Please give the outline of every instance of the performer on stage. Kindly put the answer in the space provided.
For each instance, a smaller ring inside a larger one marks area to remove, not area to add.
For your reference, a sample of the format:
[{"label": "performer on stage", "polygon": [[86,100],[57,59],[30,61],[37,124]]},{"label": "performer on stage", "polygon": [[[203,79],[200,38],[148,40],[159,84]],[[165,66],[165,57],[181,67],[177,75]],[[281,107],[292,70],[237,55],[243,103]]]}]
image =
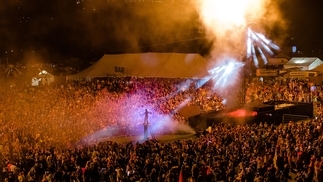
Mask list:
[{"label": "performer on stage", "polygon": [[151,114],[147,109],[145,109],[145,113],[143,114],[145,114],[144,123],[143,122],[144,128],[144,140],[147,140],[148,138],[148,125],[149,127],[148,115]]}]

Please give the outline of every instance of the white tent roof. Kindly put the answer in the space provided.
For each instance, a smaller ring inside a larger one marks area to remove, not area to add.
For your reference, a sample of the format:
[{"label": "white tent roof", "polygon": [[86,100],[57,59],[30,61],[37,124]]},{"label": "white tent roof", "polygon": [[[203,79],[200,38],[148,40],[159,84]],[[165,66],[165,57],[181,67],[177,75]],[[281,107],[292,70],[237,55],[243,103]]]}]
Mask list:
[{"label": "white tent roof", "polygon": [[322,64],[323,62],[319,58],[315,57],[292,57],[284,66],[284,68],[290,68],[295,67],[303,68],[303,70],[308,70],[313,69],[318,66]]},{"label": "white tent roof", "polygon": [[110,75],[121,76],[153,77],[168,78],[202,78],[208,75],[208,68],[209,64],[201,55],[194,53],[185,54],[183,53],[135,53],[133,54],[107,54],[105,55],[95,63],[86,69],[76,74],[67,76],[67,78],[81,78],[106,77]]},{"label": "white tent roof", "polygon": [[285,65],[291,65],[304,66],[308,66],[318,59],[320,58],[314,57],[294,57],[290,59]]}]

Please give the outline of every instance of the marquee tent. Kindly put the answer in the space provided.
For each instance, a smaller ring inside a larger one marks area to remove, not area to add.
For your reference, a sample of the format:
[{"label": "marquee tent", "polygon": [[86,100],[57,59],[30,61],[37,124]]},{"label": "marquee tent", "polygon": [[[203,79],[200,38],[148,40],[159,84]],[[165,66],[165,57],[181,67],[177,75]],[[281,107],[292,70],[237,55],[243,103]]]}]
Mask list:
[{"label": "marquee tent", "polygon": [[322,64],[323,64],[322,60],[316,57],[293,57],[284,65],[284,69],[300,68],[298,69],[302,70],[312,70]]},{"label": "marquee tent", "polygon": [[320,65],[310,71],[314,71],[323,73],[323,64]]},{"label": "marquee tent", "polygon": [[32,78],[31,83],[32,86],[39,86],[40,81],[42,85],[48,85],[52,84],[55,80],[55,76],[51,74],[44,70],[43,70],[39,72],[38,75]]},{"label": "marquee tent", "polygon": [[68,80],[78,79],[84,79],[89,80],[93,78],[101,77],[114,76],[126,76],[147,77],[170,78],[205,78],[208,74],[208,70],[209,62],[200,55],[195,53],[183,54],[185,53],[135,53],[131,54],[106,54],[94,64],[82,71],[73,75],[66,76]]}]

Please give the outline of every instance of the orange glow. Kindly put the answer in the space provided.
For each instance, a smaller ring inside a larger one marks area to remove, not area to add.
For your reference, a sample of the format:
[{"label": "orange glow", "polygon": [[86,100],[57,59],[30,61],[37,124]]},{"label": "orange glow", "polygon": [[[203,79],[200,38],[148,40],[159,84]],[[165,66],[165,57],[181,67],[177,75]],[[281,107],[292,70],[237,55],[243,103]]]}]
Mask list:
[{"label": "orange glow", "polygon": [[231,24],[243,24],[244,22],[244,13],[246,4],[244,4],[244,0],[205,0],[202,5],[202,15],[207,23],[211,23],[214,21]]},{"label": "orange glow", "polygon": [[215,30],[219,31],[219,29],[224,30],[232,30],[238,26],[245,26],[255,20],[255,18],[262,16],[264,11],[263,10],[265,6],[265,0],[200,0],[200,12],[202,19],[208,28]]}]

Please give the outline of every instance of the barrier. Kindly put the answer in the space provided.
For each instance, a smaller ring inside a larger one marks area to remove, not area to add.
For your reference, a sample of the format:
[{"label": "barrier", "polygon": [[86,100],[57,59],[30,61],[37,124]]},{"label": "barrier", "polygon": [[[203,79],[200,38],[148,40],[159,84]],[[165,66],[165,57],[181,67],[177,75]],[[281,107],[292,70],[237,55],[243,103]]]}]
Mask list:
[{"label": "barrier", "polygon": [[290,121],[296,122],[301,121],[305,121],[310,119],[309,116],[303,115],[298,115],[288,114],[284,114],[282,119],[283,123],[288,123]]}]

